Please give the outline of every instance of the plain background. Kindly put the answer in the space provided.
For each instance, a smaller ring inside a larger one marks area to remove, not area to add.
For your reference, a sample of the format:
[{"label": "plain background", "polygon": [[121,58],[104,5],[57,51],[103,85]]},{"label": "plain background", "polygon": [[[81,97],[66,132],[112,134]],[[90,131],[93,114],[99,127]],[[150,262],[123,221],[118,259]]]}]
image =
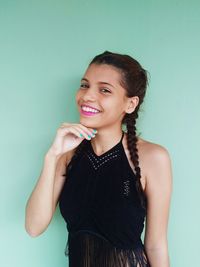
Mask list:
[{"label": "plain background", "polygon": [[82,76],[90,60],[96,55],[106,50],[128,54],[137,59],[150,73],[150,80],[144,104],[137,122],[138,131],[144,139],[163,145],[170,152],[173,168],[173,191],[169,222],[168,237],[171,267],[180,267],[197,266],[199,262],[200,217],[198,203],[200,202],[199,191],[200,181],[199,172],[200,100],[199,86],[200,82],[200,51],[200,2],[195,0],[163,1],[148,0],[128,1],[104,0],[98,1],[68,0],[45,0],[25,1],[0,0],[0,111],[1,131],[0,146],[1,178],[0,195],[1,199],[0,224],[1,267],[58,267],[67,266],[67,259],[64,254],[67,235],[64,221],[58,207],[51,223],[45,232],[37,238],[30,237],[26,232],[24,226],[26,203],[40,174],[45,153],[53,141],[57,129],[62,122],[78,122],[79,115],[77,111],[74,97]]}]

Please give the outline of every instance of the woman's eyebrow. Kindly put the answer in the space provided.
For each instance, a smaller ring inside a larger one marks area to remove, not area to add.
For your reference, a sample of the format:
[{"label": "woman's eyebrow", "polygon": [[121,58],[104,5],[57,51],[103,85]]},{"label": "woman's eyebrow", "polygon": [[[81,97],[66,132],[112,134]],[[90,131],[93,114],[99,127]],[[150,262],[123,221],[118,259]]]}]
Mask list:
[{"label": "woman's eyebrow", "polygon": [[[106,82],[100,81],[96,83],[102,84],[106,84],[112,86],[114,89],[115,87],[111,84]],[[88,82],[90,81],[86,78],[82,78],[81,81],[84,80]]]}]

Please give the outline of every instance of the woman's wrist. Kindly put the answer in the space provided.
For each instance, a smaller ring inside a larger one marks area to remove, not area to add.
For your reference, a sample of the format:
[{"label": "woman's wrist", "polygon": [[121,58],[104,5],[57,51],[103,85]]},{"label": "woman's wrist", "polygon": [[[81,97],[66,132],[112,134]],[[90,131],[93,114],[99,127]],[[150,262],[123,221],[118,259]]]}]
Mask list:
[{"label": "woman's wrist", "polygon": [[47,152],[45,156],[45,160],[49,161],[53,161],[57,162],[61,156],[62,155],[56,155],[56,153],[50,148]]}]

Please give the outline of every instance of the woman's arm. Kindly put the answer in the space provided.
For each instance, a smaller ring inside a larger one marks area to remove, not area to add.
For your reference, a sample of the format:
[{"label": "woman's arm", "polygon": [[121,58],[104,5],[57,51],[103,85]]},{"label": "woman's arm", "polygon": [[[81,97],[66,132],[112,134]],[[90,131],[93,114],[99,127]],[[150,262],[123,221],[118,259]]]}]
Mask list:
[{"label": "woman's arm", "polygon": [[151,147],[148,156],[148,172],[146,175],[146,186],[145,190],[147,197],[147,212],[145,233],[144,244],[147,255],[151,265],[151,267],[170,267],[170,261],[168,251],[167,231],[170,206],[171,195],[172,191],[172,169],[170,157],[168,152],[165,148],[159,145],[155,144]]},{"label": "woman's arm", "polygon": [[[88,128],[79,123],[63,123],[57,130],[55,138],[50,148],[45,156],[43,169],[35,187],[31,195],[28,200],[26,205],[25,226],[26,231],[32,236],[38,236],[46,229],[50,222],[52,218],[55,211],[58,200],[65,181],[68,178],[61,176],[64,174],[67,164],[70,162],[71,158],[76,150],[76,148],[85,138],[90,139],[89,135],[93,136],[93,128]],[[80,138],[80,134],[82,135]]]},{"label": "woman's arm", "polygon": [[62,177],[62,174],[64,174],[66,162],[67,154],[65,154],[61,157],[57,157],[52,154],[50,149],[45,156],[44,160],[44,164],[39,178],[36,185],[29,198],[26,205],[25,216],[25,228],[27,232],[33,237],[40,235],[46,229],[50,222],[53,216],[56,206],[58,197],[63,186],[64,182],[66,178]]}]

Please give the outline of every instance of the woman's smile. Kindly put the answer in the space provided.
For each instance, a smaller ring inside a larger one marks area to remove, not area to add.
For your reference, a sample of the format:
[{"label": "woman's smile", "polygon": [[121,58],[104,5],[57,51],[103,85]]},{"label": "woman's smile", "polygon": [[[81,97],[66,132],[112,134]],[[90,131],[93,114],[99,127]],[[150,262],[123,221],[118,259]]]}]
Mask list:
[{"label": "woman's smile", "polygon": [[95,109],[90,108],[85,106],[81,106],[80,111],[81,115],[86,116],[93,116],[97,115],[102,111],[99,111]]}]

